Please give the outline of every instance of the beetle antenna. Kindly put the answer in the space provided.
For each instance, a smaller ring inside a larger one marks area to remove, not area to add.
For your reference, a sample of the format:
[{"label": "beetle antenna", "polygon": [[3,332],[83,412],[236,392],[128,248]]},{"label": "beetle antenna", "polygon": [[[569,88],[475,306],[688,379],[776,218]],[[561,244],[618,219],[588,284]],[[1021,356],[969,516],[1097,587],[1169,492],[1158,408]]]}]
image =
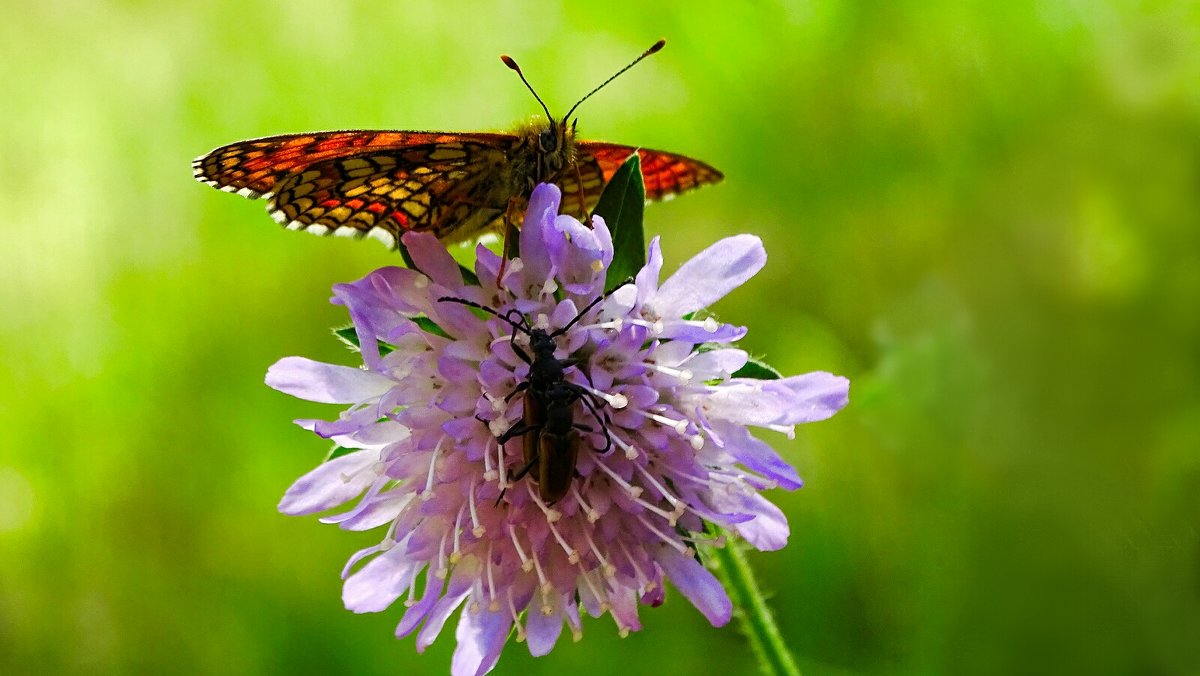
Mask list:
[{"label": "beetle antenna", "polygon": [[461,298],[445,296],[438,298],[438,302],[452,302],[474,308],[489,313],[506,322],[515,329],[529,335],[529,329],[513,320],[508,314],[502,314],[493,308]]},{"label": "beetle antenna", "polygon": [[549,123],[553,126],[554,120],[549,111],[546,105],[527,80],[517,62],[511,57],[503,53],[500,58],[505,65],[517,73],[522,81],[545,111]]},{"label": "beetle antenna", "polygon": [[572,320],[562,327],[550,334],[551,338],[561,336],[582,318],[586,314],[598,304],[626,285],[634,281],[632,277],[626,279],[616,286],[596,298],[578,313]]},{"label": "beetle antenna", "polygon": [[[620,70],[583,97],[573,106],[563,118],[564,122],[569,119],[576,108],[591,96],[638,63],[647,57],[661,50],[665,45],[665,39],[660,39],[632,62]],[[510,64],[510,68],[515,68],[515,62]]]}]

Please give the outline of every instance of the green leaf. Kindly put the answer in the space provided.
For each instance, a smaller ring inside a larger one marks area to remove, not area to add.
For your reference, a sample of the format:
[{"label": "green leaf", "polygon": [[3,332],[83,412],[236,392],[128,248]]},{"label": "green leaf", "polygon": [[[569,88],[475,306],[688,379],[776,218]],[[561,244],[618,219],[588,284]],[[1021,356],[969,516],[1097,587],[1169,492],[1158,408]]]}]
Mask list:
[{"label": "green leaf", "polygon": [[345,455],[356,452],[362,449],[357,449],[347,448],[335,445],[330,451],[324,461],[327,462]]},{"label": "green leaf", "polygon": [[770,380],[783,378],[782,374],[772,367],[761,361],[754,359],[750,359],[746,364],[732,375],[731,377]]},{"label": "green leaf", "polygon": [[645,202],[645,191],[638,153],[634,152],[615,173],[606,186],[592,214],[603,218],[612,235],[615,256],[607,273],[605,288],[611,288],[634,276],[646,263],[646,253],[643,228],[643,214]]},{"label": "green leaf", "polygon": [[428,333],[446,338],[452,338],[449,334],[437,324],[427,317],[422,315],[419,315],[411,318],[421,329]]},{"label": "green leaf", "polygon": [[[361,348],[355,328],[352,326],[334,329],[332,333],[354,351],[360,352]],[[382,342],[377,342],[380,356],[386,355],[395,349],[394,347]]]}]

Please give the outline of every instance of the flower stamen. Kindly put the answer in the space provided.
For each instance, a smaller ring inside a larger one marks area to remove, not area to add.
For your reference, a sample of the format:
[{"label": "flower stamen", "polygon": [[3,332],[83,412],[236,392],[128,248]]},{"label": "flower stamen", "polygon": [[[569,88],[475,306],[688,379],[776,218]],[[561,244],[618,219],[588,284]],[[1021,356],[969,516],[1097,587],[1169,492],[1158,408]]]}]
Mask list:
[{"label": "flower stamen", "polygon": [[671,546],[681,553],[687,553],[689,548],[674,538],[670,537],[648,522],[644,515],[639,514],[636,518],[641,524],[657,536],[663,542]]},{"label": "flower stamen", "polygon": [[473,482],[468,492],[468,501],[471,519],[473,526],[472,534],[477,538],[481,538],[485,534],[486,530],[480,523],[477,512],[475,494],[476,490],[476,486]]},{"label": "flower stamen", "polygon": [[589,523],[595,523],[600,517],[600,513],[585,502],[580,493],[576,487],[576,482],[572,481],[571,484],[571,489],[572,495],[581,508],[585,513]]},{"label": "flower stamen", "polygon": [[527,557],[516,536],[511,523],[507,525],[510,538],[518,555],[521,560],[521,569],[528,574],[533,568],[533,564],[529,558]]},{"label": "flower stamen", "polygon": [[597,460],[594,464],[609,476],[611,480],[624,489],[631,497],[636,499],[642,494],[643,490],[641,487],[634,486],[624,480],[614,471],[605,464]]}]

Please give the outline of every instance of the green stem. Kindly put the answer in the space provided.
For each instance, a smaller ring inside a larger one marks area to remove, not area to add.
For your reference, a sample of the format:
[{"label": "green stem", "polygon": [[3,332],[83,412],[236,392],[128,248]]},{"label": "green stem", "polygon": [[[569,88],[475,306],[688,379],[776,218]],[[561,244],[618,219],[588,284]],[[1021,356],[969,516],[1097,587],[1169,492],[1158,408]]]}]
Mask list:
[{"label": "green stem", "polygon": [[741,543],[727,533],[727,546],[714,550],[715,557],[719,564],[716,574],[722,578],[731,595],[736,614],[758,657],[763,673],[772,676],[800,676],[800,672],[779,631],[769,607],[759,588]]}]

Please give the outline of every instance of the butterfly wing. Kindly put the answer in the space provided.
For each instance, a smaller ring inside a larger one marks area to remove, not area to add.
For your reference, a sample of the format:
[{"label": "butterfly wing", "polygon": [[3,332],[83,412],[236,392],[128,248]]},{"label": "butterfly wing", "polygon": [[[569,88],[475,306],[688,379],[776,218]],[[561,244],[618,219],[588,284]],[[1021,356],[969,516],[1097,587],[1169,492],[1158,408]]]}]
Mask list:
[{"label": "butterfly wing", "polygon": [[504,148],[493,144],[442,140],[435,143],[400,149],[375,148],[310,164],[275,181],[268,208],[273,218],[290,229],[301,229],[312,233],[355,237],[372,236],[393,247],[405,231],[427,231],[449,242],[464,239],[493,224],[503,213],[508,200],[497,200],[497,179],[506,160]]},{"label": "butterfly wing", "polygon": [[252,199],[270,195],[278,182],[295,172],[301,171],[321,162],[333,159],[436,144],[469,142],[502,147],[512,142],[512,135],[480,133],[467,134],[417,131],[386,131],[351,130],[282,135],[249,140],[223,146],[193,161],[194,176],[199,180],[224,191],[237,193]]},{"label": "butterfly wing", "polygon": [[716,183],[724,178],[722,173],[704,162],[681,155],[656,150],[592,141],[578,141],[576,161],[580,167],[585,167],[594,161],[602,176],[601,184],[606,183],[629,156],[635,152],[639,153],[647,200],[669,199],[675,195],[704,185]]}]

